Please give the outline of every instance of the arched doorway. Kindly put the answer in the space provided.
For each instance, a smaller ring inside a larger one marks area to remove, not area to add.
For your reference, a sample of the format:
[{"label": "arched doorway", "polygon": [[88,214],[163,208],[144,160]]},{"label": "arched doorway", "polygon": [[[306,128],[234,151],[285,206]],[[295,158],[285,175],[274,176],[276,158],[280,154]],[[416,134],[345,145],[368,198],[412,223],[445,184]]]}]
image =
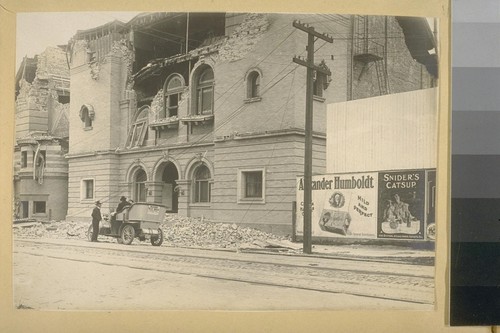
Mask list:
[{"label": "arched doorway", "polygon": [[162,201],[161,203],[166,206],[168,210],[174,213],[178,213],[178,194],[176,190],[177,185],[176,181],[179,177],[177,169],[175,165],[171,162],[167,162],[164,167],[162,175]]}]

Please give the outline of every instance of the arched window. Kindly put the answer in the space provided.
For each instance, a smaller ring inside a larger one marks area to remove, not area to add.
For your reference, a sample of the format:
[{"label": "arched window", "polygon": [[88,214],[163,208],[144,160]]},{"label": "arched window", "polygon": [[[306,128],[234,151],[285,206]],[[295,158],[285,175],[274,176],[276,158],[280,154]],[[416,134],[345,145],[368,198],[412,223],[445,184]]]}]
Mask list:
[{"label": "arched window", "polygon": [[211,199],[211,195],[210,172],[208,168],[205,164],[201,164],[194,172],[193,178],[194,188],[194,196],[193,201],[196,203],[208,203]]},{"label": "arched window", "polygon": [[164,105],[163,114],[159,117],[161,118],[177,116],[178,114],[178,107],[184,85],[182,80],[180,76],[174,75],[165,83],[164,90]]},{"label": "arched window", "polygon": [[79,116],[83,123],[85,129],[92,129],[92,125],[95,115],[95,113],[93,107],[89,104],[84,104],[80,109]]},{"label": "arched window", "polygon": [[148,115],[149,107],[145,107],[139,112],[135,120],[130,129],[128,137],[126,146],[130,148],[143,145],[145,140],[147,140],[148,120]]},{"label": "arched window", "polygon": [[82,117],[84,120],[84,124],[85,128],[92,127],[92,119],[91,119],[87,108],[84,108],[82,112]]},{"label": "arched window", "polygon": [[260,96],[260,75],[257,71],[253,71],[248,75],[247,80],[247,98],[255,98]]},{"label": "arched window", "polygon": [[133,188],[133,197],[134,201],[139,202],[145,202],[146,200],[146,188],[145,184],[147,180],[147,176],[146,173],[143,169],[139,169],[136,173],[134,177]]},{"label": "arched window", "polygon": [[210,67],[206,67],[201,73],[198,78],[197,83],[196,92],[197,96],[196,97],[196,114],[201,115],[207,115],[213,113],[214,101],[214,75],[213,71]]}]

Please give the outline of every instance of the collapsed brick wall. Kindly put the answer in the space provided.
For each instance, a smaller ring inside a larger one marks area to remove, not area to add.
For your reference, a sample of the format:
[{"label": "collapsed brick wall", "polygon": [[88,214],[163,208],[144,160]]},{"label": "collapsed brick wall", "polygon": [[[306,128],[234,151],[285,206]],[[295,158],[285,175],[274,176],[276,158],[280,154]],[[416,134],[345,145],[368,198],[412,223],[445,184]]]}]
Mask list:
[{"label": "collapsed brick wall", "polygon": [[[20,114],[24,112],[38,111],[50,113],[48,119],[52,119],[52,123],[46,123],[44,131],[50,132],[53,128],[58,133],[67,138],[69,130],[69,125],[66,119],[66,123],[61,113],[67,114],[69,109],[69,104],[63,104],[58,101],[59,92],[69,92],[69,71],[65,52],[61,48],[49,47],[37,57],[37,65],[35,78],[31,84],[22,78],[19,83],[20,89],[16,101],[16,113]],[[27,119],[31,119],[32,115],[30,113]],[[61,124],[57,120],[62,120]]]},{"label": "collapsed brick wall", "polygon": [[127,69],[127,73],[126,90],[132,90],[134,83],[133,76],[132,78],[133,72],[133,66],[135,59],[135,53],[129,45],[128,41],[124,39],[113,42],[112,48],[110,53],[114,55],[121,56],[124,62]]},{"label": "collapsed brick wall", "polygon": [[163,109],[163,89],[160,89],[156,95],[151,103],[151,117],[150,122],[153,122],[158,119]]},{"label": "collapsed brick wall", "polygon": [[47,47],[45,51],[38,56],[37,70],[36,74],[38,78],[46,78],[50,75],[54,75],[66,78],[69,78],[69,72],[67,60],[65,51],[60,48],[52,47]]},{"label": "collapsed brick wall", "polygon": [[262,38],[268,29],[270,24],[270,22],[268,14],[260,14],[252,13],[247,15],[243,22],[237,27],[231,35],[224,43],[219,50],[219,54],[218,61],[235,61],[243,58],[252,51],[254,47]]}]

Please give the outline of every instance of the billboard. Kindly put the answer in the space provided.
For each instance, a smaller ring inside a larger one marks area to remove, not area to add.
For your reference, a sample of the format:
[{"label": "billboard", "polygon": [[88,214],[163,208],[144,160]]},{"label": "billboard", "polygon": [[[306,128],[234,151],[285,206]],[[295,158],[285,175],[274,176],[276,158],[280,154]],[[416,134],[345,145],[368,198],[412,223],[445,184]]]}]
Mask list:
[{"label": "billboard", "polygon": [[424,239],[425,201],[425,170],[413,170],[409,171],[383,172],[379,173],[378,212],[377,234],[378,238],[395,238]]},{"label": "billboard", "polygon": [[[426,220],[435,220],[429,217],[429,192],[427,179],[429,171],[435,174],[435,170],[413,170],[383,171],[374,172],[334,174],[312,176],[312,237],[335,237],[376,239],[380,238],[397,239],[426,239]],[[300,176],[297,180],[297,208],[296,235],[303,235],[304,180]]]}]

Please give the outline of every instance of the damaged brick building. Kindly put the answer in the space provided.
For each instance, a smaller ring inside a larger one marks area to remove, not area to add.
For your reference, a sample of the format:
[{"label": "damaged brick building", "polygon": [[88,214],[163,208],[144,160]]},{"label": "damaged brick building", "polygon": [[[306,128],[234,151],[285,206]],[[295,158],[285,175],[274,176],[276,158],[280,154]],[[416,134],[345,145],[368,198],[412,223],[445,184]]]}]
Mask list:
[{"label": "damaged brick building", "polygon": [[[69,122],[68,183],[68,220],[87,220],[94,200],[102,200],[104,211],[114,210],[122,194],[136,201],[160,203],[183,216],[203,216],[209,220],[242,224],[278,233],[290,233],[296,176],[303,173],[304,148],[305,68],[292,62],[292,57],[306,55],[307,35],[292,26],[293,20],[300,20],[333,37],[333,44],[317,42],[316,62],[331,71],[331,77],[316,73],[314,85],[314,103],[313,172],[325,173],[326,121],[326,105],[330,103],[427,88],[436,84],[433,56],[428,52],[434,48],[432,33],[424,18],[409,26],[410,35],[402,29],[404,18],[367,16],[224,13],[141,13],[127,23],[117,21],[76,33],[68,46],[68,57],[71,69],[71,101]],[[419,36],[419,46],[409,40],[409,35]]]},{"label": "damaged brick building", "polygon": [[65,155],[68,151],[70,86],[69,71],[65,48],[53,47],[48,47],[44,52],[33,58],[24,58],[16,75],[16,109],[15,114],[16,120],[15,127],[16,143],[14,149],[14,219],[22,219],[31,218],[64,220],[67,213],[67,198],[68,170]]}]

